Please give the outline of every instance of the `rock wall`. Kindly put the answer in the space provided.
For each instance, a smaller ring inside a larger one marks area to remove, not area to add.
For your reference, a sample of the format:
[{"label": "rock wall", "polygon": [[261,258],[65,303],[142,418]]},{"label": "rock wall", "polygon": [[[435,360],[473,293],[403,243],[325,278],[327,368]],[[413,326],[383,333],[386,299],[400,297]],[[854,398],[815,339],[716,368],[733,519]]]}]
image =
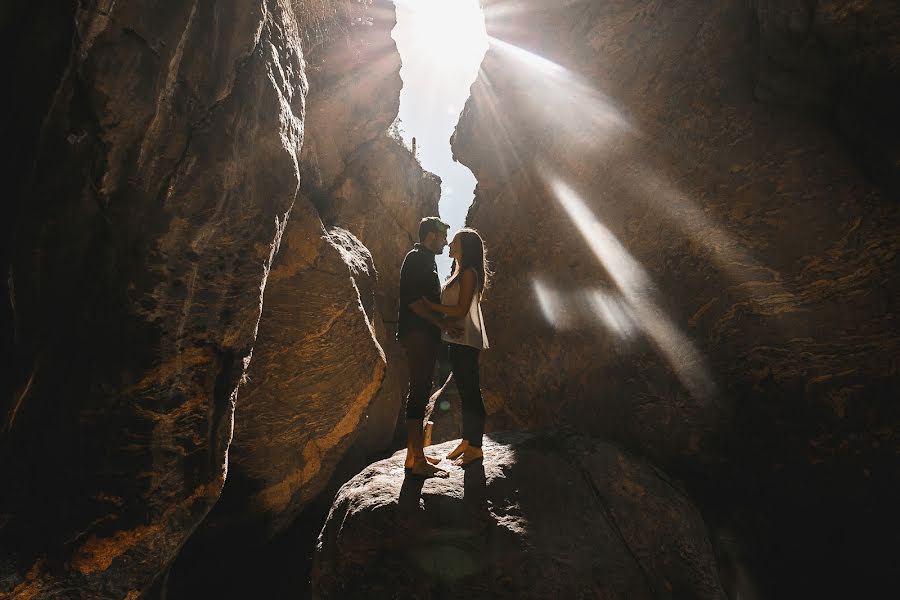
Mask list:
[{"label": "rock wall", "polygon": [[[423,215],[436,213],[439,184],[387,130],[397,115],[401,82],[399,55],[390,34],[396,21],[392,1],[336,4],[335,11],[321,28],[304,23],[309,50],[305,53],[309,85],[303,147],[299,162],[302,184],[266,285],[266,300],[246,384],[237,405],[227,481],[221,499],[181,553],[165,588],[173,599],[208,593],[210,577],[222,593],[238,594],[232,584],[243,585],[236,574],[268,552],[279,552],[279,534],[292,535],[291,525],[319,494],[334,490],[329,481],[389,450],[406,386],[405,357],[394,339],[400,264]],[[273,557],[265,563],[276,563],[284,557]]]},{"label": "rock wall", "polygon": [[389,450],[406,383],[403,352],[394,341],[390,322],[396,318],[399,265],[422,216],[436,209],[439,186],[435,178],[423,171],[408,149],[386,132],[398,113],[400,59],[390,33],[396,21],[392,2],[338,4],[326,31],[310,39],[306,56],[309,85],[303,149],[299,162],[302,183],[266,286],[266,300],[246,384],[236,410],[227,481],[222,497],[179,558],[169,589],[188,598],[204,571],[228,561],[241,562],[249,558],[237,551],[209,560],[236,537],[243,540],[243,553],[259,553],[260,544],[285,531],[327,485],[342,460],[357,462]]},{"label": "rock wall", "polygon": [[69,27],[73,46],[49,100],[34,101],[48,107],[18,203],[10,263],[10,300],[14,349],[25,368],[4,397],[0,461],[5,488],[0,507],[3,547],[2,592],[13,597],[139,597],[165,567],[217,499],[224,481],[234,405],[256,335],[266,277],[298,188],[306,86],[300,41],[292,8],[279,0],[266,0],[233,7],[187,2],[167,2],[164,7],[130,3],[81,3]]},{"label": "rock wall", "polygon": [[[884,584],[889,540],[882,527],[895,520],[898,437],[898,367],[897,282],[900,223],[896,201],[896,137],[883,131],[895,131],[897,95],[900,18],[892,2],[701,3],[697,2],[517,2],[515,10],[485,1],[488,34],[495,37],[454,137],[454,155],[473,170],[479,182],[468,222],[486,235],[497,276],[483,304],[493,346],[484,356],[482,380],[492,427],[537,429],[560,423],[621,440],[689,480],[708,516],[735,528],[773,595],[795,595],[827,563],[835,576],[812,586],[826,595]],[[860,585],[858,573],[881,573]]]},{"label": "rock wall", "polygon": [[335,229],[325,233],[313,208],[307,206],[307,214],[298,213],[296,204],[280,248],[280,255],[268,278],[265,309],[247,378],[235,414],[235,436],[229,451],[229,475],[221,501],[210,517],[213,526],[221,528],[234,522],[264,535],[282,530],[321,491],[355,438],[385,375],[385,359],[368,316],[374,313],[374,270],[370,253],[347,231]]}]

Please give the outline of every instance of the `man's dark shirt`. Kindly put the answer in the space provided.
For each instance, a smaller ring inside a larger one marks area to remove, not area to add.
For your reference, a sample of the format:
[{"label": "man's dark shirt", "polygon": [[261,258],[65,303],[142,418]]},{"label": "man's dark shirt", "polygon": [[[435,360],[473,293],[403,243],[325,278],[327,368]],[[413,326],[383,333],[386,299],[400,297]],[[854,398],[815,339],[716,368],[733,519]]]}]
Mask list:
[{"label": "man's dark shirt", "polygon": [[434,253],[417,243],[414,247],[406,256],[402,265],[400,279],[399,310],[397,338],[400,339],[413,330],[421,330],[426,332],[439,342],[441,337],[440,328],[417,315],[409,308],[409,304],[424,297],[436,303],[440,303],[440,283]]}]

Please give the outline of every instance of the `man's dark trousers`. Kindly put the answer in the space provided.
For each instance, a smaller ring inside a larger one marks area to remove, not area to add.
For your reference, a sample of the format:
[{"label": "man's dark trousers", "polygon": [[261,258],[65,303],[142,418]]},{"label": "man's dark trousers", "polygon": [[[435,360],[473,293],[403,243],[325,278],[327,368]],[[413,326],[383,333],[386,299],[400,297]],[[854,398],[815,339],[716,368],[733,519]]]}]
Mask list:
[{"label": "man's dark trousers", "polygon": [[402,337],[400,341],[405,350],[408,364],[409,378],[409,388],[407,397],[406,416],[408,420],[424,421],[426,406],[432,390],[435,365],[442,343],[430,333],[420,329],[414,329]]}]

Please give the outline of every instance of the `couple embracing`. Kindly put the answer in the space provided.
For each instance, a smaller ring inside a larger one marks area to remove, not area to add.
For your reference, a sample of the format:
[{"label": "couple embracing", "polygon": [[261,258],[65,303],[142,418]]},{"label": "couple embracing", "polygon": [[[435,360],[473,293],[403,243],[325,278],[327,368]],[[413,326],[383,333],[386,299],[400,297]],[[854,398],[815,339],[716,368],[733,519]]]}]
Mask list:
[{"label": "couple embracing", "polygon": [[452,372],[461,399],[463,424],[462,442],[445,457],[460,467],[484,458],[481,447],[485,418],[485,410],[480,390],[479,365],[480,351],[489,347],[480,307],[481,296],[488,283],[484,242],[474,229],[464,228],[456,232],[450,245],[449,256],[454,260],[452,274],[442,286],[439,280],[435,258],[447,245],[447,233],[449,226],[435,217],[426,217],[419,224],[419,241],[404,259],[400,279],[400,303],[397,339],[405,349],[409,370],[409,388],[406,408],[407,430],[407,453],[405,465],[408,473],[424,477],[447,476],[448,472],[436,466],[440,458],[425,456],[423,424],[426,407],[432,389],[434,369],[439,354],[446,341]]}]

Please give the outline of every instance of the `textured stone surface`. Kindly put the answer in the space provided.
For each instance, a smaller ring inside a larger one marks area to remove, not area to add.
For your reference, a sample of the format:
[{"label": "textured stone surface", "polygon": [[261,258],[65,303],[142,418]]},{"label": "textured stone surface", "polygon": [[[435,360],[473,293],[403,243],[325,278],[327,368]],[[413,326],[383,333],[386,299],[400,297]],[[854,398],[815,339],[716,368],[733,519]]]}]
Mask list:
[{"label": "textured stone surface", "polygon": [[[900,340],[896,310],[900,217],[890,177],[867,177],[868,166],[889,165],[895,175],[894,141],[879,128],[897,121],[880,101],[895,97],[898,79],[896,2],[771,3],[619,2],[518,3],[516,11],[503,10],[502,3],[486,3],[488,33],[519,48],[493,43],[454,138],[454,155],[472,169],[479,182],[469,223],[485,233],[498,276],[483,305],[493,344],[484,357],[483,385],[494,428],[538,428],[559,422],[626,441],[705,489],[701,503],[734,516],[755,543],[779,594],[797,594],[825,560],[843,587],[816,585],[823,592],[884,584],[890,541],[882,525],[896,522],[898,451],[898,351]],[[845,141],[835,110],[858,116],[863,146]],[[792,41],[789,24],[810,5],[813,30]],[[773,79],[811,86],[817,72],[830,82],[811,95],[774,85]],[[838,46],[817,39],[834,16],[844,33]],[[801,63],[803,76],[791,77],[790,60]],[[874,580],[857,575],[880,571]]]},{"label": "textured stone surface", "polygon": [[[703,520],[686,495],[659,470],[605,442],[553,433],[536,435],[501,433],[486,441],[484,465],[452,470],[449,479],[404,478],[402,453],[374,464],[346,483],[338,492],[317,546],[313,576],[314,598],[379,597],[441,598],[450,595],[483,598],[724,598]],[[444,454],[455,445],[450,441],[436,448]]]},{"label": "textured stone surface", "polygon": [[132,3],[87,3],[75,12],[75,43],[44,122],[31,177],[23,187],[14,234],[11,282],[16,350],[30,366],[26,378],[14,383],[14,394],[4,395],[0,464],[5,489],[0,500],[0,591],[15,597],[138,597],[169,562],[221,492],[234,402],[255,339],[266,275],[299,184],[298,168],[306,83],[293,12],[282,2],[268,0],[229,6],[170,1],[165,8]]},{"label": "textured stone surface", "polygon": [[378,286],[378,307],[385,321],[392,322],[397,319],[400,268],[406,253],[418,240],[418,223],[424,215],[437,215],[437,201],[440,195],[440,179],[424,171],[402,142],[383,133],[375,139],[359,147],[349,160],[345,170],[336,181],[331,192],[331,201],[321,209],[323,221],[352,231],[370,250],[383,283]]},{"label": "textured stone surface", "polygon": [[222,509],[213,512],[215,526],[221,526],[218,517],[256,523],[256,528],[273,533],[291,522],[302,508],[319,493],[357,434],[384,377],[385,360],[364,307],[373,315],[375,275],[370,253],[345,230],[324,231],[312,206],[304,214],[296,204],[267,283],[266,301],[248,377],[235,412],[234,437],[229,452],[229,473],[222,499]]},{"label": "textured stone surface", "polygon": [[900,5],[889,0],[861,0],[846,2],[838,0],[790,1],[759,0],[756,4],[759,44],[756,96],[767,103],[792,105],[823,110],[833,119],[845,141],[858,157],[861,167],[868,173],[891,184],[895,189],[900,183],[900,142],[895,134],[900,127],[900,117],[895,108],[900,102],[900,86],[897,82],[900,45]]},{"label": "textured stone surface", "polygon": [[[207,592],[205,581],[227,566],[258,562],[298,516],[326,488],[340,462],[355,464],[354,473],[373,455],[389,449],[406,383],[404,356],[394,340],[390,321],[396,317],[396,305],[379,311],[377,298],[398,288],[398,268],[420,217],[437,203],[438,184],[412,157],[409,151],[385,133],[398,112],[400,58],[390,34],[395,19],[391,2],[337,4],[323,35],[306,34],[311,45],[307,53],[309,81],[303,152],[300,159],[301,187],[268,281],[266,300],[247,381],[236,409],[234,439],[229,451],[229,477],[221,498],[180,556],[167,587],[172,596],[189,598]],[[237,573],[217,580],[217,590],[238,595],[227,582],[239,582]],[[233,548],[235,538],[241,540],[240,549]]]}]

